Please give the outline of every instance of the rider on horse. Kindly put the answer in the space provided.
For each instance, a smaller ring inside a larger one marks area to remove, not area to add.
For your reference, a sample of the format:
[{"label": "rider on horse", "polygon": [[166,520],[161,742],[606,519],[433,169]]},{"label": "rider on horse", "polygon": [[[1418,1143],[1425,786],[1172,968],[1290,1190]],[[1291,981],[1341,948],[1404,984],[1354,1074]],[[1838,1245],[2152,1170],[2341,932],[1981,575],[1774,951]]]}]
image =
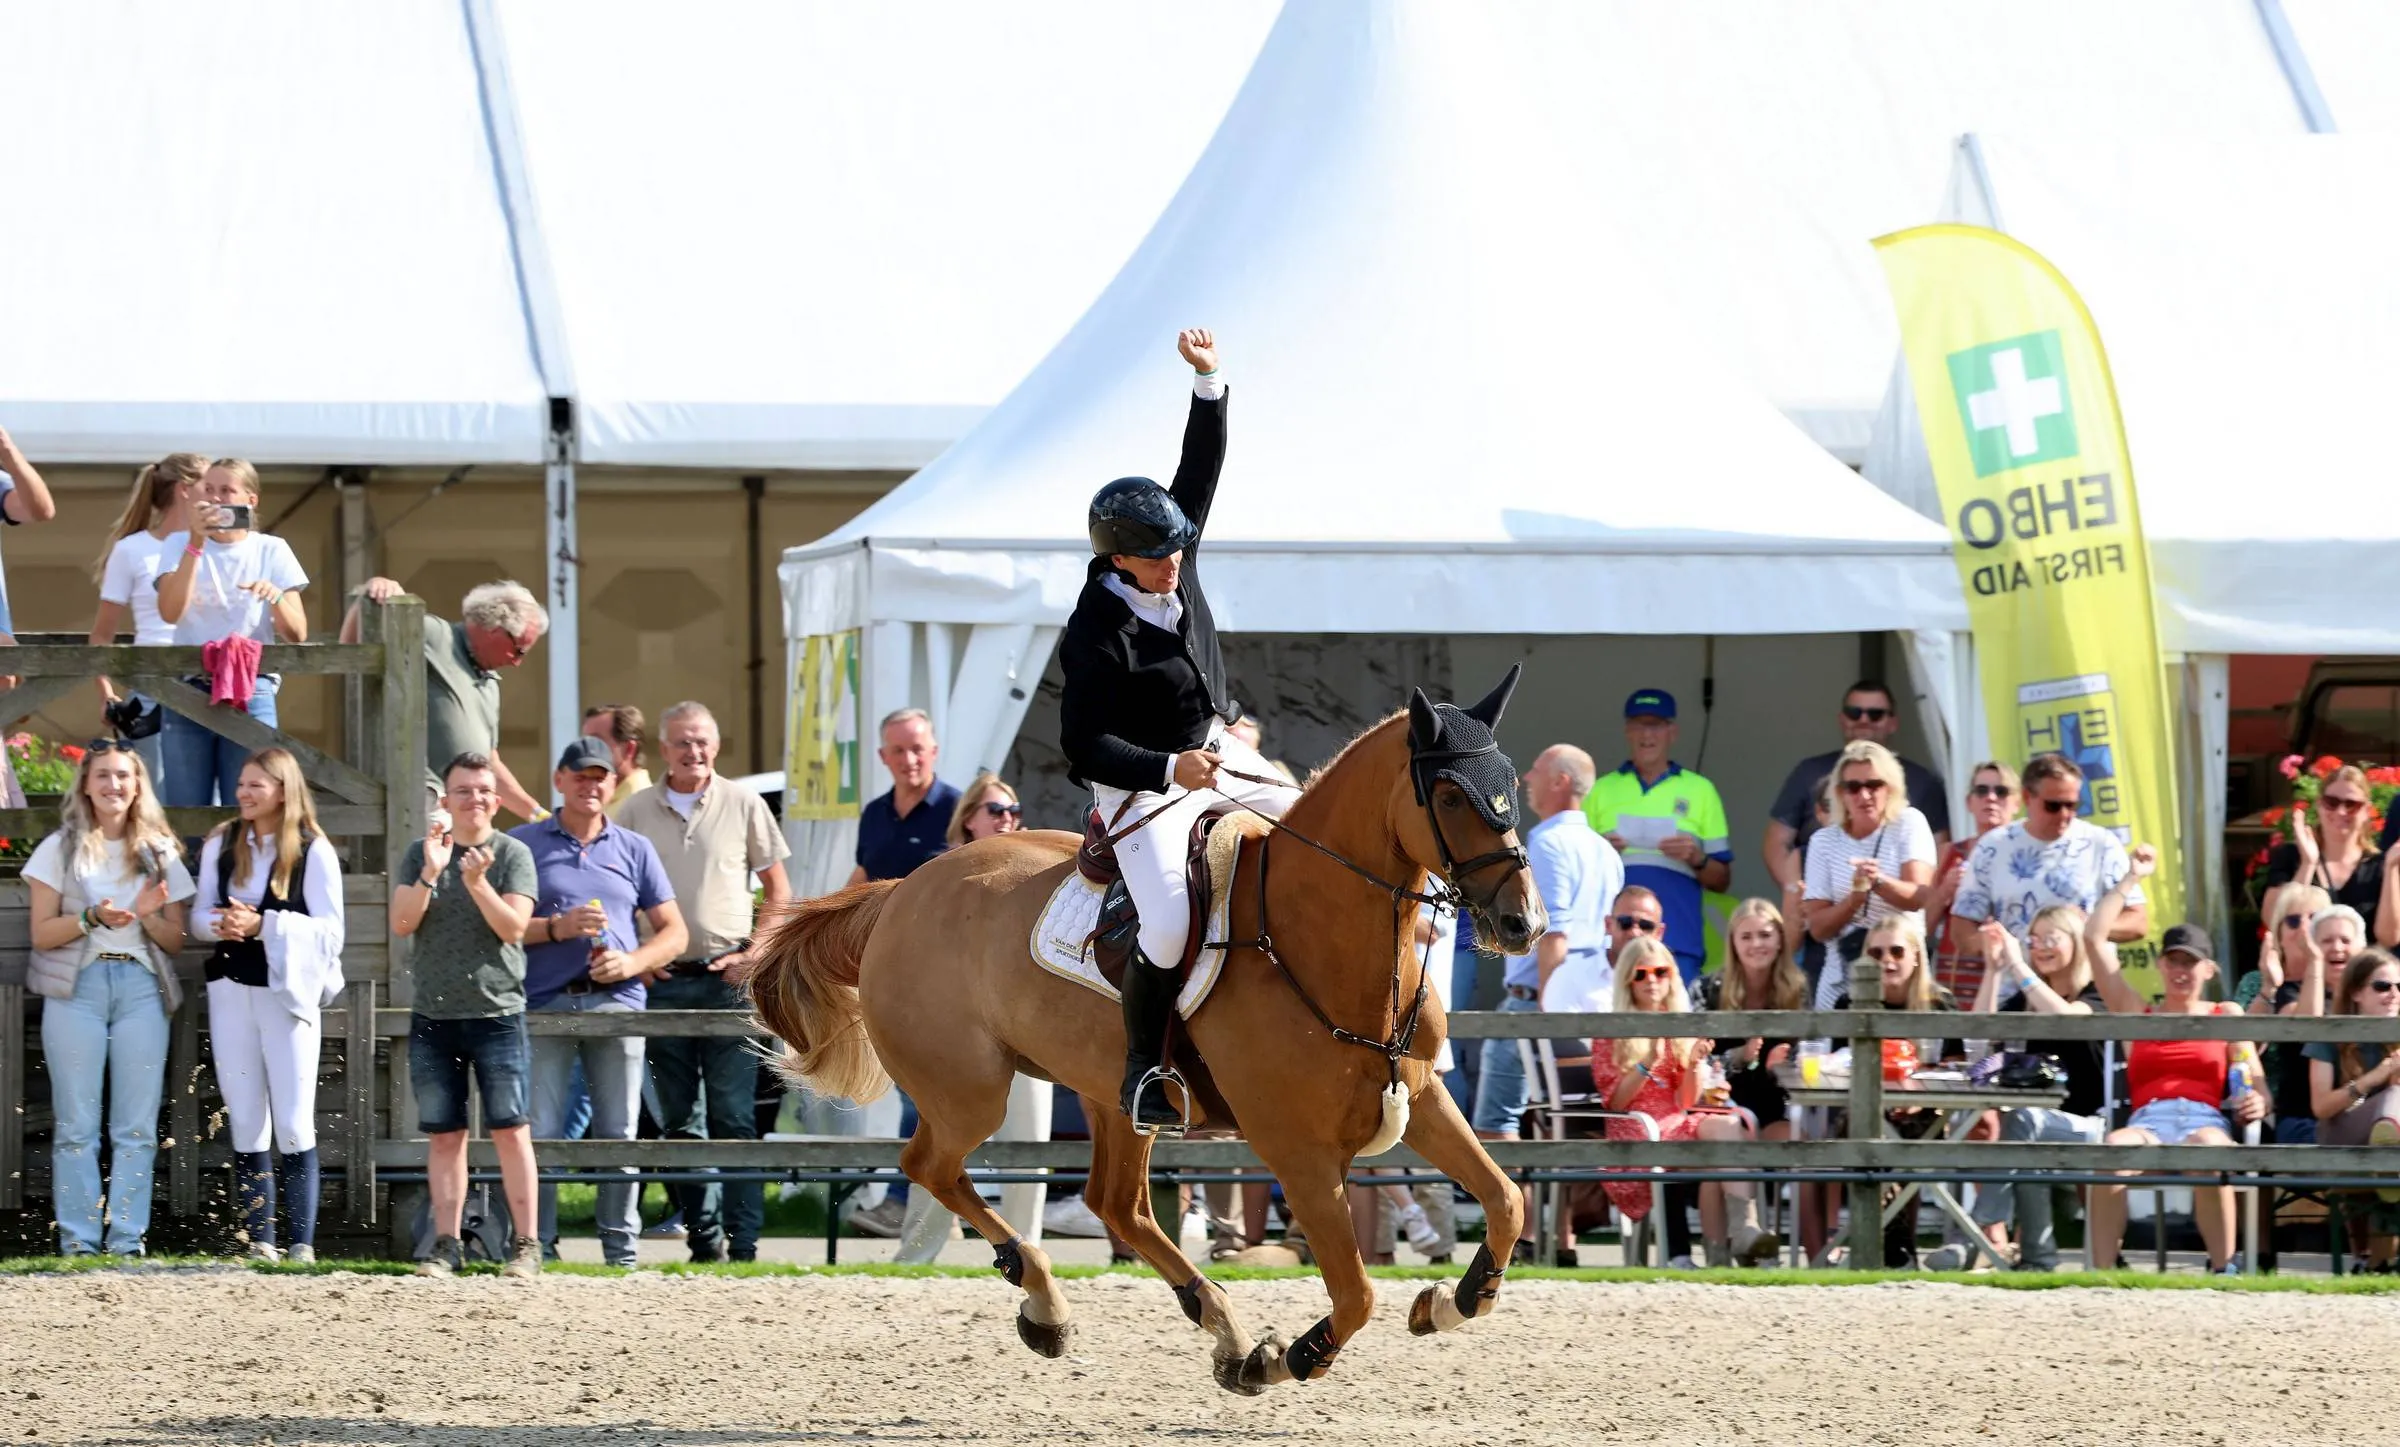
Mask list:
[{"label": "rider on horse", "polygon": [[1191,827],[1211,802],[1230,798],[1265,816],[1280,817],[1300,791],[1274,779],[1270,764],[1225,730],[1241,713],[1229,694],[1216,629],[1198,575],[1198,548],[1224,460],[1227,388],[1207,329],[1181,332],[1177,348],[1196,373],[1181,459],[1169,489],[1143,477],[1120,477],[1100,489],[1089,506],[1088,527],[1094,554],[1086,584],[1062,636],[1062,746],[1074,779],[1091,787],[1103,822],[1111,829],[1140,821],[1114,848],[1139,917],[1138,946],[1121,988],[1129,1054],[1120,1103],[1140,1131],[1179,1126],[1183,1118],[1168,1098],[1160,1071],[1191,921],[1184,870]]}]

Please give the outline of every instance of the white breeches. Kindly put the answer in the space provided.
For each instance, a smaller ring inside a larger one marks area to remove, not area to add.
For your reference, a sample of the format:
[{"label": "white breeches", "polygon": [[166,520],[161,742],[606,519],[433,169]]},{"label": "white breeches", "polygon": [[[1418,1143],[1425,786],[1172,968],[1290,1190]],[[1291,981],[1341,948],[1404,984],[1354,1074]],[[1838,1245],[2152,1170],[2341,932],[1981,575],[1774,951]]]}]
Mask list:
[{"label": "white breeches", "polygon": [[[1105,785],[1094,785],[1094,796],[1103,821],[1113,829],[1159,810],[1140,828],[1116,844],[1116,856],[1138,913],[1141,952],[1158,967],[1172,969],[1180,963],[1190,928],[1188,892],[1185,871],[1189,833],[1197,817],[1226,796],[1271,818],[1280,818],[1300,793],[1296,787],[1284,783],[1259,784],[1220,773],[1216,787],[1196,793],[1176,787],[1164,793],[1145,792],[1133,794]],[[1275,772],[1256,751],[1229,736],[1219,739],[1219,755],[1223,765],[1260,778],[1275,778]],[[1162,799],[1175,801],[1160,810]]]},{"label": "white breeches", "polygon": [[315,1148],[315,1112],[322,1023],[316,1012],[297,1019],[266,990],[219,978],[207,984],[211,1046],[219,1088],[225,1102],[232,1148],[242,1153],[272,1149],[287,1155]]}]

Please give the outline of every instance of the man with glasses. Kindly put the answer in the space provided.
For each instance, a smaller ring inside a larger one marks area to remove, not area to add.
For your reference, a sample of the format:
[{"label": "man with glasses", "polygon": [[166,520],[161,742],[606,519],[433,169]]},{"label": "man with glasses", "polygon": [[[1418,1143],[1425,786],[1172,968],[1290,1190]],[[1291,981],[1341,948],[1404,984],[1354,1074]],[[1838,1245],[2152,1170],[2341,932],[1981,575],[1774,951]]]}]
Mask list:
[{"label": "man with glasses", "polygon": [[[1763,843],[1765,863],[1779,887],[1800,880],[1808,842],[1818,827],[1816,808],[1819,795],[1840,757],[1840,748],[1803,759],[1788,774],[1771,809]],[[1876,742],[1898,754],[1893,742],[1899,730],[1899,718],[1891,690],[1878,680],[1860,680],[1844,692],[1839,718],[1844,745],[1862,741]],[[1904,757],[1900,759],[1910,806],[1921,812],[1934,832],[1937,857],[1950,845],[1951,825],[1946,783],[1938,773]]]},{"label": "man with glasses", "polygon": [[[487,756],[498,787],[499,806],[522,819],[535,822],[550,814],[514,777],[499,752],[500,669],[519,667],[548,629],[548,617],[539,600],[520,583],[504,580],[479,585],[464,595],[459,622],[452,624],[427,611],[424,618],[427,784],[439,792],[438,771],[459,754],[471,752]],[[360,641],[360,610],[368,602],[381,604],[406,591],[397,580],[376,576],[357,588],[339,637],[343,643]]]},{"label": "man with glasses", "polygon": [[[671,706],[661,722],[667,779],[630,796],[616,813],[617,824],[649,840],[662,863],[689,933],[685,950],[648,988],[649,1009],[748,1010],[740,985],[754,922],[753,877],[769,906],[785,903],[791,894],[783,861],[790,851],[763,799],[713,772],[721,741],[718,725],[705,705],[688,701]],[[732,1036],[685,1038],[652,1036],[647,1043],[647,1063],[667,1139],[754,1139],[759,1061],[748,1040]],[[716,1185],[681,1183],[668,1186],[687,1226],[687,1244],[694,1262],[755,1260],[764,1211],[763,1184],[755,1180]]]},{"label": "man with glasses", "polygon": [[1629,696],[1624,713],[1629,760],[1596,782],[1583,807],[1592,825],[1623,857],[1626,882],[1646,887],[1657,896],[1673,934],[1669,945],[1688,986],[1696,984],[1704,967],[1703,895],[1728,888],[1733,857],[1724,805],[1712,781],[1672,761],[1671,752],[1679,734],[1676,699],[1663,689],[1643,688]]},{"label": "man with glasses", "polygon": [[[2028,951],[2028,932],[2034,917],[2052,906],[2069,905],[2087,913],[2130,872],[2127,849],[2112,831],[2079,818],[2085,781],[2079,766],[2061,754],[2044,753],[2029,761],[2021,777],[2026,796],[2026,817],[1985,833],[1969,857],[1951,915],[1972,925],[1995,919]],[[2145,938],[2149,927],[2147,901],[2138,884],[2129,884],[2124,893],[2125,906],[2109,933],[2110,940],[2122,942]],[[1960,939],[1961,952],[1979,951],[1979,941]]]}]

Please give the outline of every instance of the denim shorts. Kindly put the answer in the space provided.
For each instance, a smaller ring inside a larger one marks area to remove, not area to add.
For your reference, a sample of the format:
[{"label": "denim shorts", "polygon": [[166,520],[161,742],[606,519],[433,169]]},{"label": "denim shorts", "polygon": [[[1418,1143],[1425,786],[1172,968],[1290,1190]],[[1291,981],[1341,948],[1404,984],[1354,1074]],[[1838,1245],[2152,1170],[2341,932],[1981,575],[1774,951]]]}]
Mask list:
[{"label": "denim shorts", "polygon": [[495,1131],[529,1124],[531,1050],[524,1015],[520,1012],[494,1018],[438,1019],[413,1015],[409,1043],[410,1080],[417,1100],[421,1128],[429,1135],[464,1131],[468,1124],[468,1074],[471,1066],[481,1096],[484,1126]]},{"label": "denim shorts", "polygon": [[2165,1145],[2180,1144],[2197,1131],[2212,1128],[2233,1136],[2233,1128],[2225,1115],[2215,1107],[2180,1098],[2160,1098],[2137,1109],[2128,1120],[2128,1127],[2147,1130]]}]

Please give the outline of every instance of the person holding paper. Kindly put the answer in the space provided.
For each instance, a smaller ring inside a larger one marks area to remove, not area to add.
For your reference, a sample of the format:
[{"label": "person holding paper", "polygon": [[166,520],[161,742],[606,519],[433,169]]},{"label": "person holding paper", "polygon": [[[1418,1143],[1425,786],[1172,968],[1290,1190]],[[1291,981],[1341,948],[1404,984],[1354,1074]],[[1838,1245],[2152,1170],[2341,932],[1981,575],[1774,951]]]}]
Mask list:
[{"label": "person holding paper", "polygon": [[1706,957],[1702,894],[1728,887],[1732,860],[1726,816],[1718,791],[1710,780],[1671,761],[1671,753],[1678,736],[1676,699],[1664,690],[1644,687],[1627,698],[1625,728],[1630,758],[1615,770],[1599,778],[1582,805],[1588,819],[1624,859],[1626,885],[1646,887],[1658,897],[1664,914],[1666,940],[1688,989],[1700,978]]}]

